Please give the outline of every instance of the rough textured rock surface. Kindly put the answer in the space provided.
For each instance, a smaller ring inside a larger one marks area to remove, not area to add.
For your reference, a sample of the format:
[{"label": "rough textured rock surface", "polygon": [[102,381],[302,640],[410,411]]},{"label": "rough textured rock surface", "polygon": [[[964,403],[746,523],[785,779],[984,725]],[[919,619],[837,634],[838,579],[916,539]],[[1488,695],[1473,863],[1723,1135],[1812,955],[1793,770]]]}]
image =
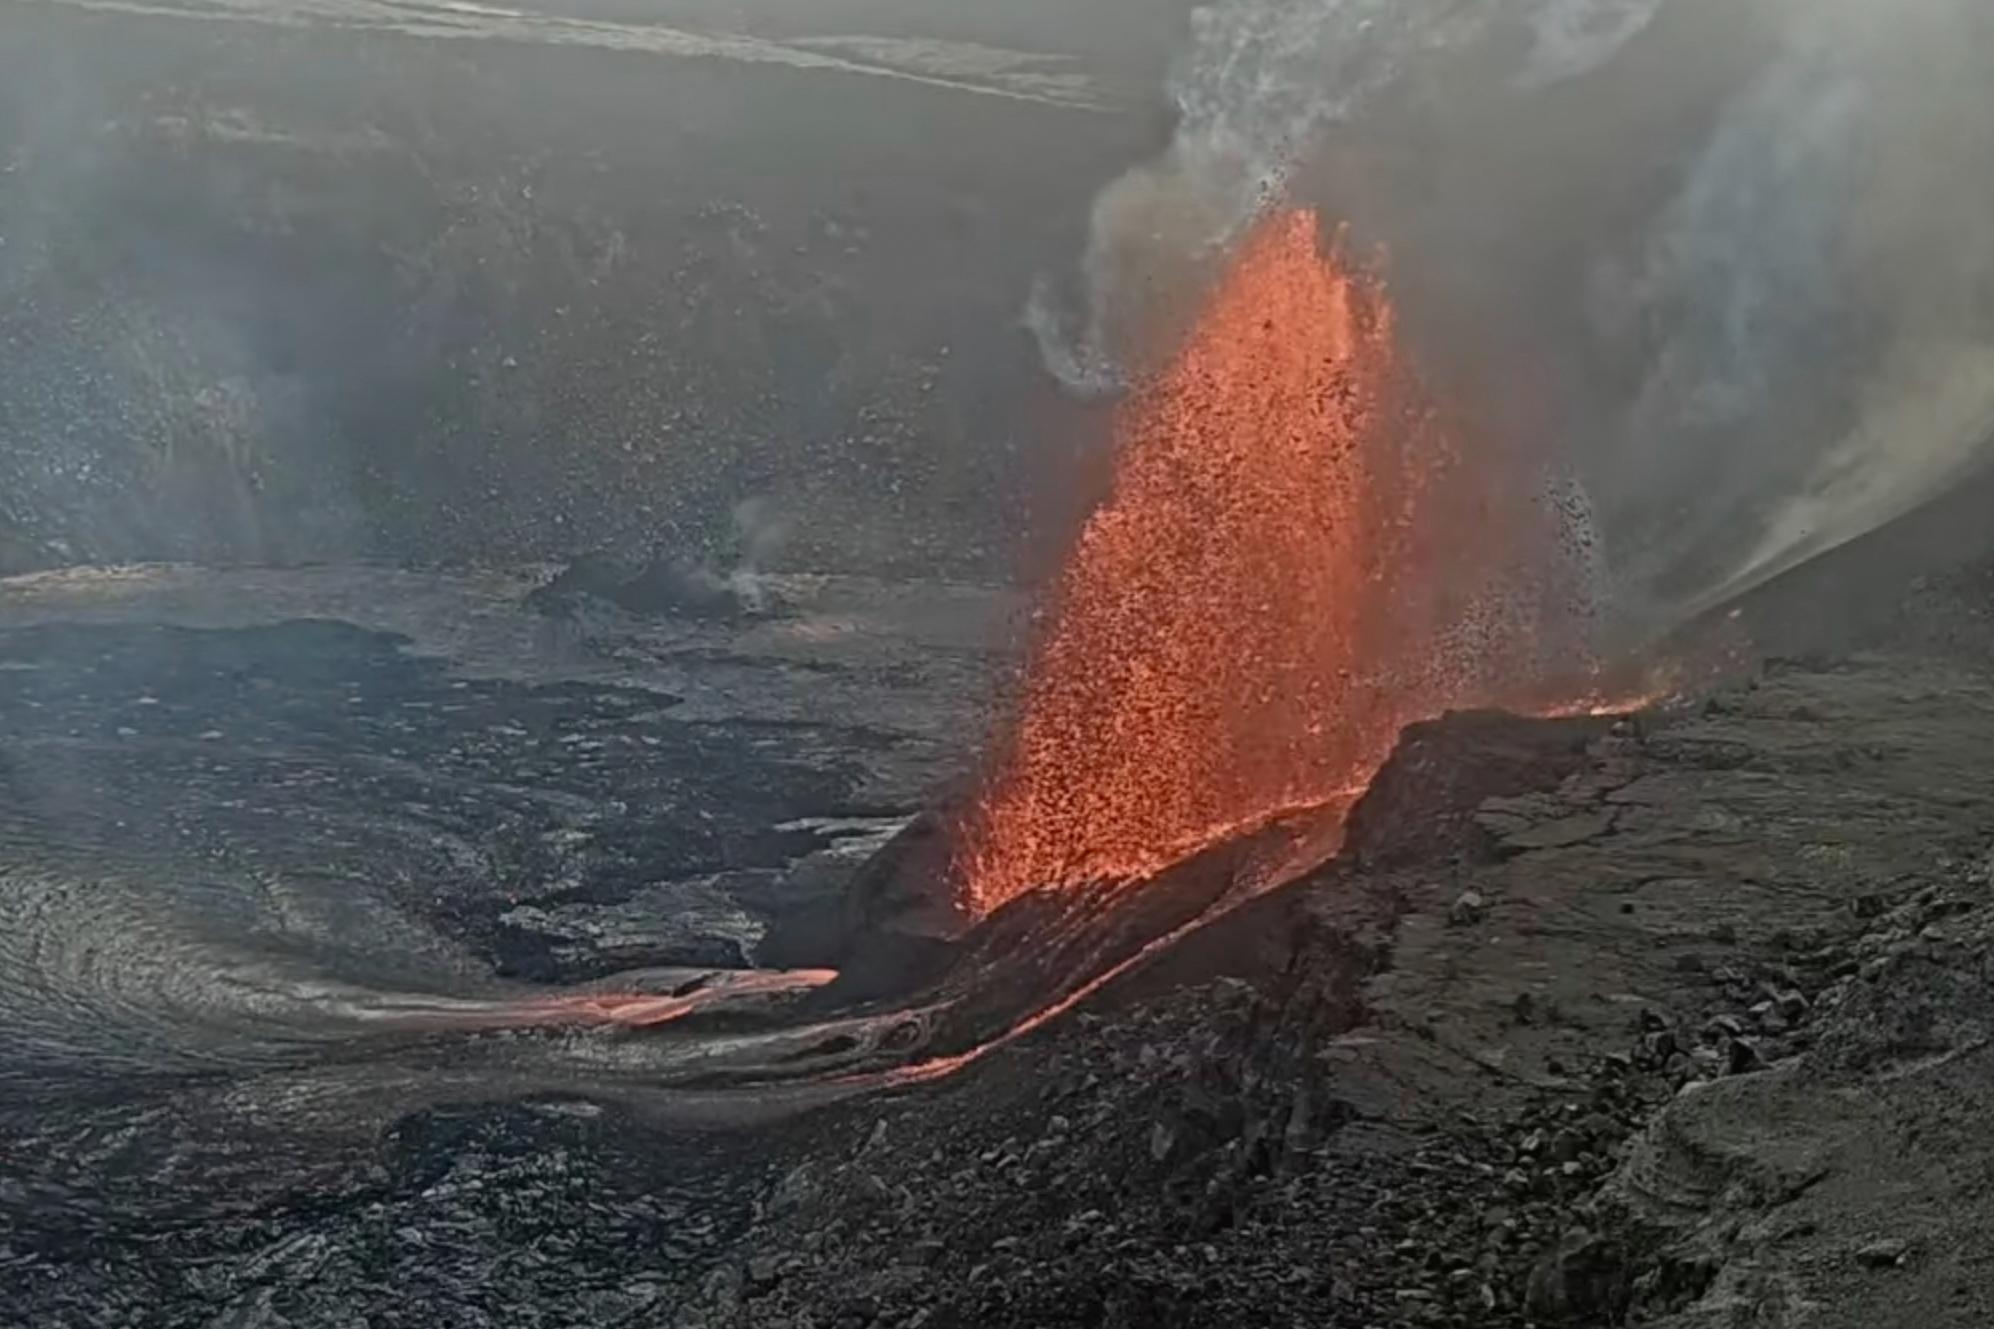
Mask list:
[{"label": "rough textured rock surface", "polygon": [[1994,686],[1981,671],[1880,655],[1829,668],[1782,667],[1687,712],[1622,722],[1536,790],[1483,800],[1466,838],[1374,868],[1338,866],[1218,928],[1129,993],[936,1089],[854,1113],[772,1174],[738,1275],[726,1269],[660,1323],[676,1325],[1115,1326],[1665,1324],[1670,1326],[1985,1324],[1994,1313],[1984,1180],[1994,1155],[1981,1111],[1994,1071],[1994,1007],[1987,968],[1994,841]]},{"label": "rough textured rock surface", "polygon": [[[1924,582],[1891,627],[1911,652],[1783,664],[1684,707],[1621,721],[1455,716],[1413,730],[1353,820],[1341,860],[1190,937],[1068,1015],[947,1080],[793,1116],[735,1097],[701,1130],[665,1113],[647,1080],[606,1074],[669,1036],[576,1031],[249,1047],[249,1060],[147,1061],[146,1048],[242,1011],[203,992],[286,997],[250,982],[354,909],[368,945],[331,954],[370,981],[389,953],[472,984],[529,954],[561,980],[728,939],[731,910],[776,923],[799,892],[832,905],[859,865],[826,852],[883,838],[926,797],[977,718],[963,693],[994,670],[985,593],[804,580],[787,587],[795,614],[741,625],[591,619],[546,642],[517,582],[349,569],[277,574],[141,569],[13,581],[0,588],[8,965],[0,969],[0,1323],[50,1325],[1004,1329],[1637,1325],[1690,1329],[1984,1325],[1994,1320],[1986,1114],[1994,1045],[1994,681],[1974,641],[1921,623],[1981,603],[1973,576]],[[875,870],[826,934],[905,905]],[[164,905],[213,903],[227,934],[184,931]],[[490,862],[541,888],[514,902],[492,897]],[[225,966],[201,950],[182,981],[175,948],[236,936]],[[893,852],[914,863],[935,846],[918,822]],[[688,763],[725,808],[695,798]]]}]

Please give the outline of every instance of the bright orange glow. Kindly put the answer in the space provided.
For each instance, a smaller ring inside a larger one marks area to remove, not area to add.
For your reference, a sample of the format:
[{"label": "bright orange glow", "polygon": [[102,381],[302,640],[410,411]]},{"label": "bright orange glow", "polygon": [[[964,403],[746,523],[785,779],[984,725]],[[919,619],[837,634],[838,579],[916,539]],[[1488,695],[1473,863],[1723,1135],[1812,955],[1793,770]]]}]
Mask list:
[{"label": "bright orange glow", "polygon": [[498,1006],[492,1024],[533,1026],[604,1026],[644,1028],[670,1023],[700,1011],[744,998],[799,993],[828,985],[839,977],[834,970],[717,972],[704,985],[682,995],[629,992],[589,992],[557,994]]},{"label": "bright orange glow", "polygon": [[1480,704],[1537,667],[1521,657],[1544,646],[1543,610],[1499,575],[1524,560],[1530,525],[1544,515],[1470,476],[1399,359],[1393,309],[1380,283],[1320,247],[1315,215],[1289,211],[1262,223],[1172,363],[1128,402],[1119,423],[1112,491],[1082,529],[1057,582],[1026,675],[1019,713],[965,830],[957,865],[969,911],[981,916],[1034,889],[1148,877],[1210,843],[1368,784],[1406,724],[1459,705]]}]

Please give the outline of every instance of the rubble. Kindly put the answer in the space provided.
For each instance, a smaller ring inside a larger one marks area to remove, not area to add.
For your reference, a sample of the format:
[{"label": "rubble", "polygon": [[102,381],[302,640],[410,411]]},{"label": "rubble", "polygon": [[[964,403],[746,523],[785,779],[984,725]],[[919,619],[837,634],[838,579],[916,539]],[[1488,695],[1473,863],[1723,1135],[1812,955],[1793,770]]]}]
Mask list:
[{"label": "rubble", "polygon": [[[896,1106],[891,1156],[870,1162],[894,1204],[863,1206],[854,1169],[833,1174],[804,1210],[754,1230],[748,1244],[792,1249],[805,1231],[825,1238],[774,1302],[745,1315],[707,1301],[680,1307],[671,1327],[799,1324],[858,1287],[883,1325],[1018,1327],[1526,1326],[1642,1324],[1708,1329],[1748,1298],[1768,1320],[1862,1328],[1891,1323],[1842,1288],[1836,1269],[1923,1278],[1907,1252],[1964,1239],[1979,1211],[1951,1216],[1958,1238],[1872,1235],[1896,1220],[1887,1192],[1844,1191],[1835,1155],[1789,1147],[1798,1132],[1757,1098],[1850,1091],[1905,1064],[1862,1052],[1882,1028],[1900,1028],[1922,1059],[1974,1056],[1974,1036],[1910,994],[1945,971],[1932,956],[1994,928],[1994,895],[1959,896],[1989,845],[1978,811],[1993,792],[1963,730],[1862,777],[1814,756],[1841,742],[1834,720],[1799,744],[1756,720],[1801,705],[1847,715],[1851,701],[1908,721],[1926,695],[1994,700],[1986,683],[1878,662],[1827,675],[1789,669],[1729,699],[1721,722],[1698,712],[1594,741],[1592,771],[1565,772],[1555,789],[1485,801],[1472,824],[1499,839],[1381,874],[1327,873],[1253,926],[1313,936],[1278,973],[1159,991],[1135,1005],[1109,1005]],[[1860,799],[1938,799],[1909,824],[1887,812],[1850,827]],[[1601,797],[1620,810],[1584,837],[1532,830],[1570,825]],[[915,1277],[888,1255],[915,1233],[924,1245]],[[1353,985],[1337,1000],[1321,987],[1331,971]]]},{"label": "rubble", "polygon": [[[182,1126],[239,1087],[193,1079],[96,1126],[47,1113],[12,1118],[6,1195],[35,1220],[0,1230],[5,1315],[29,1324],[166,1323],[319,1326],[617,1325],[645,1329],[1427,1329],[1650,1325],[1665,1329],[1986,1323],[1994,1300],[1978,1270],[1994,1221],[1974,1188],[1989,1162],[1981,1111],[1994,1067],[1994,769],[1994,683],[1974,669],[1929,660],[1863,659],[1830,667],[1782,666],[1703,707],[1622,723],[1458,716],[1416,728],[1356,814],[1340,860],[1198,933],[1064,1017],[949,1078],[808,1113],[676,1130],[637,1092],[596,1103],[573,1094],[385,1109],[373,1131],[306,1150],[274,1129],[220,1142],[195,1193],[226,1177],[229,1205],[180,1222],[159,1209]],[[336,685],[363,660],[388,743],[413,746],[447,712],[482,735],[499,690],[451,687],[375,641],[310,630],[297,637]],[[150,656],[110,654],[100,676],[139,749],[214,763],[216,716],[183,710]],[[654,887],[608,899],[535,899],[545,929],[595,920],[607,945],[647,946]],[[615,819],[532,821],[524,804],[511,832],[556,864],[596,871]],[[572,687],[531,696],[591,743],[658,725],[657,716]],[[583,781],[605,778],[601,751],[523,746],[540,722],[510,693],[487,763],[515,752]],[[268,702],[235,706],[227,730],[260,732],[313,713]],[[16,733],[80,725],[91,711],[22,708]],[[119,1151],[151,1152],[167,1171],[130,1173]],[[761,820],[785,837],[806,823],[772,806]],[[753,1093],[720,1102],[731,1119],[757,1106]],[[1535,835],[1586,817],[1598,833]]]}]

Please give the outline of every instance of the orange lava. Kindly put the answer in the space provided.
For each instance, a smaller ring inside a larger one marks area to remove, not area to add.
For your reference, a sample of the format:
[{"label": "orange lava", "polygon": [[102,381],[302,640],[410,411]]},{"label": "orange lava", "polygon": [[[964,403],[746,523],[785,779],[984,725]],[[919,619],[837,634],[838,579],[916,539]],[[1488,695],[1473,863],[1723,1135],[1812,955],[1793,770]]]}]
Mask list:
[{"label": "orange lava", "polygon": [[1312,212],[1273,214],[1247,243],[1175,359],[1123,408],[1111,492],[1082,528],[1055,587],[1026,674],[1019,712],[964,829],[956,867],[969,911],[981,916],[1035,889],[1147,877],[1216,840],[1367,785],[1406,724],[1461,704],[1479,704],[1537,666],[1522,658],[1542,648],[1543,611],[1490,572],[1525,558],[1529,504],[1509,502],[1471,475],[1401,361],[1392,307],[1380,282],[1322,248]]},{"label": "orange lava", "polygon": [[507,1005],[501,1009],[505,1019],[496,1022],[516,1025],[597,1026],[644,1028],[670,1023],[705,1009],[748,998],[794,994],[826,986],[839,976],[834,970],[719,972],[708,976],[707,983],[683,994],[656,994],[637,992],[565,993]]}]

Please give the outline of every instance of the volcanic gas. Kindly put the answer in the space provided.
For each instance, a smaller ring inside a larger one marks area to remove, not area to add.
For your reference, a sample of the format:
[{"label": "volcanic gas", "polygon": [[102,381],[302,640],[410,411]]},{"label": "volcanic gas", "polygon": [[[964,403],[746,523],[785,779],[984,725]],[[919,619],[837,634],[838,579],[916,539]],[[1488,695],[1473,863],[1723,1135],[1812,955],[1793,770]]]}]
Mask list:
[{"label": "volcanic gas", "polygon": [[1369,783],[1405,724],[1457,706],[1486,703],[1542,671],[1571,581],[1547,567],[1549,506],[1471,463],[1455,424],[1431,406],[1401,352],[1397,318],[1381,279],[1323,240],[1317,215],[1295,209],[1268,215],[1248,239],[1173,359],[1129,397],[1119,417],[1111,489],[1078,533],[1054,586],[1024,673],[1019,708],[964,828],[956,866],[967,908],[982,916],[1035,889],[1145,878],[1213,842],[1299,810],[1343,806]]}]

